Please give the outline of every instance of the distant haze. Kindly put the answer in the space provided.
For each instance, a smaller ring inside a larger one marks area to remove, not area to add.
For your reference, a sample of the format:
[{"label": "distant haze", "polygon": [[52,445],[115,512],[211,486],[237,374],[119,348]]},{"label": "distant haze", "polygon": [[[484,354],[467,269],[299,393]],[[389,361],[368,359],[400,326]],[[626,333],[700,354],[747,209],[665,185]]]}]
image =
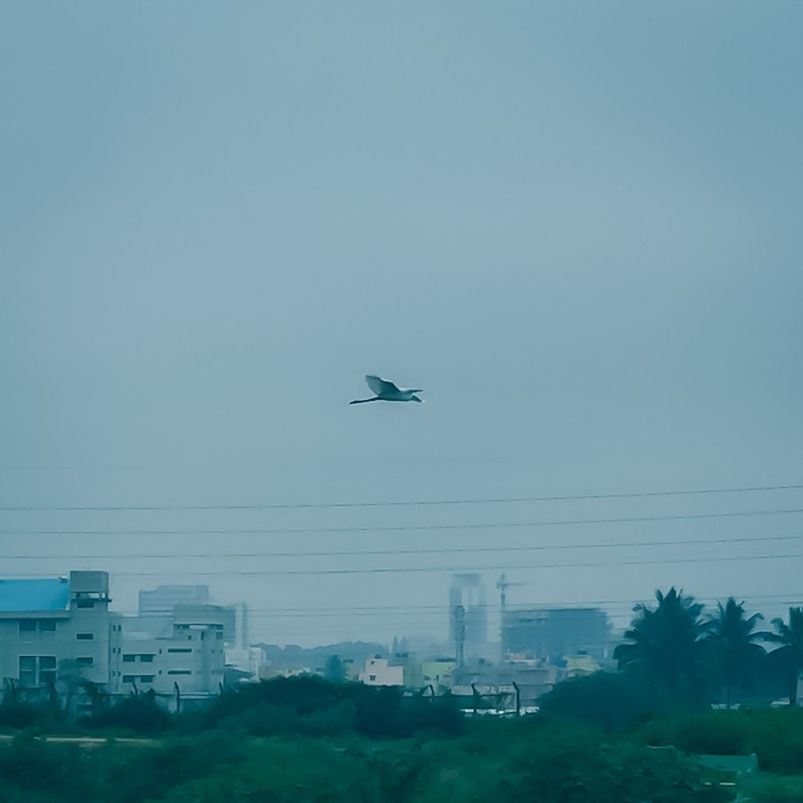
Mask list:
[{"label": "distant haze", "polygon": [[[798,2],[475,3],[461,2],[5,3],[0,20],[0,504],[8,507],[271,504],[500,498],[803,483],[803,202],[802,5]],[[803,513],[803,490],[758,493],[434,506],[168,511],[0,511],[0,574],[58,574],[87,566],[111,571],[116,608],[133,611],[138,589],[166,582],[208,582],[216,601],[249,603],[255,640],[305,643],[421,634],[445,639],[448,568],[484,569],[491,604],[501,567],[508,570],[510,604],[603,600],[621,624],[633,602],[673,583],[703,598],[732,594],[777,615],[801,586]],[[424,389],[425,404],[346,405],[366,393],[366,372]],[[304,552],[481,548],[497,551],[302,557]],[[441,571],[292,575],[284,570],[445,568]],[[728,512],[760,515],[602,523],[598,520]],[[507,528],[506,523],[582,520],[596,522]],[[486,529],[408,529],[455,524],[495,525]],[[504,548],[534,545],[565,548],[524,552]]]}]

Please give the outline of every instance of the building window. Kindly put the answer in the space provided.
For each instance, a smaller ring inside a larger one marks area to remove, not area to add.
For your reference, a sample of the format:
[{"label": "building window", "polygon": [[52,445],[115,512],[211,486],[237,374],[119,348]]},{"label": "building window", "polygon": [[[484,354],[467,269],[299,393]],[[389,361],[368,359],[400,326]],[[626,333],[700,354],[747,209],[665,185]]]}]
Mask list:
[{"label": "building window", "polygon": [[76,607],[82,609],[88,609],[94,607],[94,600],[90,599],[85,599],[81,598],[76,600]]},{"label": "building window", "polygon": [[87,667],[94,666],[94,657],[76,657],[76,664],[81,667]]},{"label": "building window", "polygon": [[39,656],[39,681],[42,685],[55,683],[56,679],[56,667],[57,661],[55,656]]},{"label": "building window", "polygon": [[19,680],[21,686],[28,687],[32,687],[37,685],[37,658],[34,656],[19,656]]},{"label": "building window", "polygon": [[76,640],[94,640],[94,633],[76,633]]},{"label": "building window", "polygon": [[154,654],[140,654],[140,661],[143,662],[153,662],[154,658]]},{"label": "building window", "polygon": [[42,620],[28,619],[26,620],[19,620],[19,632],[21,637],[25,638],[29,638],[38,633],[41,637],[54,637],[56,630],[56,620]]},{"label": "building window", "polygon": [[168,648],[167,652],[170,654],[181,653],[192,653],[192,648]]},{"label": "building window", "polygon": [[32,687],[56,683],[56,656],[19,656],[19,678],[21,686]]},{"label": "building window", "polygon": [[141,683],[153,683],[156,676],[152,675],[141,675],[139,679]]},{"label": "building window", "polygon": [[136,676],[132,675],[123,675],[122,682],[125,683],[134,683],[136,680]]},{"label": "building window", "polygon": [[168,670],[168,675],[183,675],[185,676],[192,675],[192,670]]},{"label": "building window", "polygon": [[130,662],[134,662],[136,657],[134,654],[124,654],[123,657],[123,662],[129,663]]}]

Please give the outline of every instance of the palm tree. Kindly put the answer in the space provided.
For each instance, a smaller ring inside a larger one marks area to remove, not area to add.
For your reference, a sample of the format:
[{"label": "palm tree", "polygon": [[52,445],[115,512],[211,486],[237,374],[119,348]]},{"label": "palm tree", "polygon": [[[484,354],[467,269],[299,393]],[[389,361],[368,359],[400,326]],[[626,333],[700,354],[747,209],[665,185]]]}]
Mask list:
[{"label": "palm tree", "polygon": [[731,707],[732,692],[735,687],[747,688],[754,677],[761,660],[766,655],[763,647],[756,642],[766,638],[766,634],[756,631],[755,626],[764,618],[758,613],[749,617],[745,616],[744,603],[738,603],[730,596],[724,606],[719,602],[717,615],[711,619],[708,641],[714,651],[712,656],[722,678],[725,690],[727,708]]},{"label": "palm tree", "polygon": [[642,604],[634,608],[635,616],[625,637],[630,642],[618,645],[614,653],[620,669],[640,671],[655,681],[663,691],[673,697],[701,697],[705,675],[703,665],[705,644],[704,639],[709,626],[702,618],[703,605],[695,602],[693,597],[686,595],[672,587],[665,595],[659,590],[655,594],[658,605],[654,610]]},{"label": "palm tree", "polygon": [[780,670],[789,690],[789,703],[791,707],[797,704],[798,681],[803,670],[803,607],[791,607],[789,611],[789,620],[788,624],[779,618],[773,619],[772,623],[777,632],[766,634],[767,640],[781,645],[770,653],[770,658],[775,665]]}]

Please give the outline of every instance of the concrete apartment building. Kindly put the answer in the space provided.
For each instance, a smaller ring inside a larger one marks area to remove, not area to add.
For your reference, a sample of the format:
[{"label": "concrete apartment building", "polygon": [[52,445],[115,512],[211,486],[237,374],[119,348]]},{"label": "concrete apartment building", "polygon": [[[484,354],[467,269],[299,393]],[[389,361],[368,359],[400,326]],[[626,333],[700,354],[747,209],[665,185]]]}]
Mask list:
[{"label": "concrete apartment building", "polygon": [[224,662],[223,630],[225,617],[222,609],[206,605],[179,605],[174,611],[170,633],[160,638],[127,628],[126,618],[110,610],[109,574],[101,571],[72,571],[68,578],[22,579],[0,580],[0,676],[5,686],[31,697],[52,693],[53,688],[63,693],[65,684],[81,679],[94,682],[112,696],[153,689],[156,695],[173,698],[178,685],[182,698],[208,697],[218,693],[223,678]]},{"label": "concrete apartment building", "polygon": [[173,696],[177,686],[182,698],[199,698],[218,693],[223,679],[225,654],[223,636],[225,613],[221,607],[208,605],[177,605],[174,610],[171,635],[154,637],[149,634],[129,630],[123,618],[123,634],[120,651],[113,658],[110,684],[114,693],[152,690],[159,696]]}]

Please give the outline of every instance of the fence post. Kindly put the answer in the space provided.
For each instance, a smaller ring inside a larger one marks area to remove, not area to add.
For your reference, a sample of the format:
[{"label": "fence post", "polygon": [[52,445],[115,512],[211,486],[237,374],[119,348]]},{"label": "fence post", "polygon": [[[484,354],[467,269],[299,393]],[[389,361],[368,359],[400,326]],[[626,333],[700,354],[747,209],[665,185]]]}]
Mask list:
[{"label": "fence post", "polygon": [[480,695],[476,687],[475,683],[471,683],[471,687],[473,694],[473,714],[476,718],[478,707],[478,702]]}]

